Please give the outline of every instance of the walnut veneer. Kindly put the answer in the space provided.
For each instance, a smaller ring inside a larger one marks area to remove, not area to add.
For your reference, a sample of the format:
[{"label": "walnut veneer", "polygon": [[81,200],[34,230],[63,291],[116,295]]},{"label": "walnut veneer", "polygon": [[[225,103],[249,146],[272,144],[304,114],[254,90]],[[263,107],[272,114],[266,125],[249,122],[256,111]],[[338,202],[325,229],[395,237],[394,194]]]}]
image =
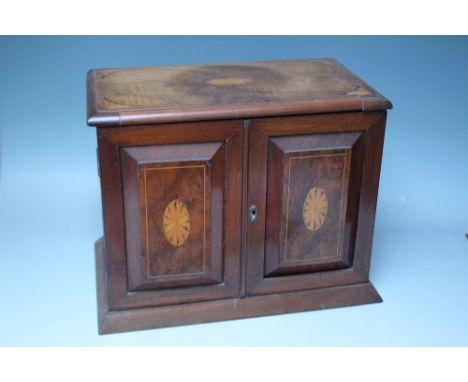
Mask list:
[{"label": "walnut veneer", "polygon": [[92,70],[88,74],[88,124],[97,127],[98,148],[105,237],[96,242],[96,264],[100,334],[377,302],[382,301],[368,279],[377,194],[387,109],[391,108],[390,102],[333,59],[234,63],[227,64]]}]

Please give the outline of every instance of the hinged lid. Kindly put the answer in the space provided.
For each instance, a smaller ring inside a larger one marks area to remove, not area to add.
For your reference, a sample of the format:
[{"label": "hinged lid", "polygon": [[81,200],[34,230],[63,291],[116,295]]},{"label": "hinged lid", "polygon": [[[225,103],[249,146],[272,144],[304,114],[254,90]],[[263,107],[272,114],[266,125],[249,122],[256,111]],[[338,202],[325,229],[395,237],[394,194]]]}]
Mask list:
[{"label": "hinged lid", "polygon": [[217,119],[244,118],[266,116],[347,111],[360,111],[388,109],[392,107],[389,101],[332,58],[315,60],[254,62],[198,65],[91,70],[88,74],[88,124],[94,126],[114,126]]}]

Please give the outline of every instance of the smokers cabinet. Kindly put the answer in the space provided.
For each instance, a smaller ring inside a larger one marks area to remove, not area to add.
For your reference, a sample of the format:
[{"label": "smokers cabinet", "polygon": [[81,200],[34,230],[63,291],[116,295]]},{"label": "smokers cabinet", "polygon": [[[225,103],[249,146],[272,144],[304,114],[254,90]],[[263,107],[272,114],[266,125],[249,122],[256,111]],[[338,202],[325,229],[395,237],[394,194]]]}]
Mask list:
[{"label": "smokers cabinet", "polygon": [[96,263],[99,333],[109,333],[362,304],[382,301],[368,279],[386,115],[391,103],[333,59],[255,62],[202,65],[91,70],[88,74],[88,124],[97,127],[99,167],[102,196],[104,235],[96,244]]}]

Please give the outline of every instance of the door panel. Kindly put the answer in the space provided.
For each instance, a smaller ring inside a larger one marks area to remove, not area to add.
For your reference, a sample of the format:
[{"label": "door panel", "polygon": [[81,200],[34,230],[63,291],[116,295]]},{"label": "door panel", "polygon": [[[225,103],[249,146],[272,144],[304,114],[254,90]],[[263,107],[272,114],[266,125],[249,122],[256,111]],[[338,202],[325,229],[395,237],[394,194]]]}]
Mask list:
[{"label": "door panel", "polygon": [[[269,138],[268,169],[266,241],[265,262],[265,276],[306,272],[327,269],[350,267],[351,262],[350,237],[349,232],[354,226],[356,209],[347,209],[348,205],[357,203],[357,193],[349,194],[348,190],[352,160],[362,164],[362,133],[318,134],[285,137]],[[361,166],[355,166],[356,171],[351,175],[353,179],[359,179]]]},{"label": "door panel", "polygon": [[[222,283],[222,201],[224,178],[223,143],[207,143],[151,146],[124,148],[122,152],[124,187],[126,221],[131,223],[126,225],[127,237],[127,250],[129,273],[129,286],[131,290]],[[133,223],[135,220],[139,223],[136,227]]]},{"label": "door panel", "polygon": [[368,263],[370,248],[354,250],[371,235],[373,226],[371,221],[359,221],[359,205],[367,202],[369,183],[368,162],[381,147],[370,145],[369,136],[376,136],[372,131],[377,128],[380,136],[384,126],[384,113],[338,113],[298,117],[267,118],[251,121],[250,137],[248,204],[257,206],[258,220],[249,223],[247,231],[247,293],[253,295],[319,288],[368,281],[362,265]]},{"label": "door panel", "polygon": [[99,146],[102,165],[101,181],[104,203],[106,248],[106,275],[109,288],[109,307],[113,310],[122,310],[150,306],[158,306],[236,297],[240,291],[241,211],[243,177],[242,166],[244,151],[243,146],[244,128],[242,120],[221,122],[200,122],[126,128],[99,129]]}]

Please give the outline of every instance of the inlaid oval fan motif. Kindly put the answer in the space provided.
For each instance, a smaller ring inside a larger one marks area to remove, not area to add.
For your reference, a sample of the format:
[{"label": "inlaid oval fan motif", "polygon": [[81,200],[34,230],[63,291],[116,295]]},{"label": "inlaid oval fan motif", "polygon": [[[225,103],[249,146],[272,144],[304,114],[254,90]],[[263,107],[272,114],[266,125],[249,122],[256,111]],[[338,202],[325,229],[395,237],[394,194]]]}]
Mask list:
[{"label": "inlaid oval fan motif", "polygon": [[163,216],[163,227],[165,236],[169,243],[174,246],[177,247],[181,246],[186,240],[190,232],[190,216],[186,206],[181,200],[177,199],[170,202],[165,209]]},{"label": "inlaid oval fan motif", "polygon": [[304,223],[309,230],[314,231],[318,230],[325,222],[328,211],[328,200],[324,190],[318,187],[313,187],[309,192],[306,197],[304,202],[303,211],[303,217]]}]

